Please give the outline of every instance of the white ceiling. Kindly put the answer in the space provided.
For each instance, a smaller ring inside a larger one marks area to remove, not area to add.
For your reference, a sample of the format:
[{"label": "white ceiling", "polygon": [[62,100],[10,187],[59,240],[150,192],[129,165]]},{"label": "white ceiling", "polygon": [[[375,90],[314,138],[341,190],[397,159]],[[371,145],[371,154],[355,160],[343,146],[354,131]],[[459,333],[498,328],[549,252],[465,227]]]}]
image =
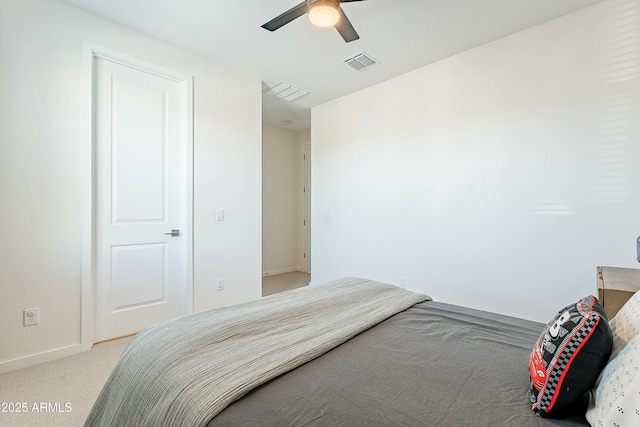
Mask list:
[{"label": "white ceiling", "polygon": [[[291,103],[263,95],[263,120],[283,128],[282,121],[290,121],[289,129],[296,131],[310,128],[310,108],[455,54],[602,1],[598,0],[372,0],[346,3],[341,6],[360,35],[359,40],[346,44],[335,29],[317,29],[303,16],[274,32],[263,29],[261,25],[299,3],[298,0],[60,0],[140,32],[190,51],[241,72],[262,79],[264,88],[282,81],[308,91],[309,94]],[[380,63],[363,71],[358,72],[344,64],[343,60],[363,50]]]}]

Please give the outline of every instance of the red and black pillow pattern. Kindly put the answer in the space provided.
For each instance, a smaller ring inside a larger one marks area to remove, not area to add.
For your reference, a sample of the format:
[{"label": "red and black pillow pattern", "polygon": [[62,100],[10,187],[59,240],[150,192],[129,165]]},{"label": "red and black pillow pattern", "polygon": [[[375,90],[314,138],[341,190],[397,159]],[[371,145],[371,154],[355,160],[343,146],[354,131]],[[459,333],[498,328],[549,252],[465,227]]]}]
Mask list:
[{"label": "red and black pillow pattern", "polygon": [[562,309],[546,327],[533,348],[529,362],[531,385],[530,384],[532,411],[543,417],[561,417],[584,396],[594,383],[607,362],[612,346],[612,335],[604,309],[595,296],[588,296]]}]

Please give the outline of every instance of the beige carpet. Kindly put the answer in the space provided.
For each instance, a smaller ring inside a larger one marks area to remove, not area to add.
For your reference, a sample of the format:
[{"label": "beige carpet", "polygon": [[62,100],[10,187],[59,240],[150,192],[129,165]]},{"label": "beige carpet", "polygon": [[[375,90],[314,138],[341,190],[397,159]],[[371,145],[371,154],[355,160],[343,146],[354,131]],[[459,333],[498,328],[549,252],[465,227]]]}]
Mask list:
[{"label": "beige carpet", "polygon": [[[91,351],[7,373],[0,376],[0,426],[15,427],[39,427],[43,426],[58,427],[67,427],[82,426],[93,404],[120,355],[132,338],[128,337],[95,345]],[[25,410],[25,412],[15,412],[18,410]]]},{"label": "beige carpet", "polygon": [[292,272],[288,273],[263,277],[262,282],[262,290],[263,288],[262,296],[266,296],[292,289],[293,289],[309,285],[310,279],[310,274],[305,272]]}]

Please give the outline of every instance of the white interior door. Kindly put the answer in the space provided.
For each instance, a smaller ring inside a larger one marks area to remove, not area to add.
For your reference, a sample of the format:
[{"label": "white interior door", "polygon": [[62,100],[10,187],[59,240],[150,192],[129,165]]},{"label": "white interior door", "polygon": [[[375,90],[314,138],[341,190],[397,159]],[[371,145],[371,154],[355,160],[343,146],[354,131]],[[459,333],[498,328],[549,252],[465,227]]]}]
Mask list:
[{"label": "white interior door", "polygon": [[183,312],[182,298],[185,281],[186,245],[183,241],[187,218],[185,190],[188,168],[186,163],[188,138],[187,90],[184,84],[149,71],[97,57],[95,65],[95,123],[96,151],[95,263],[96,303],[94,341],[99,341],[139,331],[154,323],[178,316]]},{"label": "white interior door", "polygon": [[311,188],[311,150],[310,143],[305,143],[303,149],[303,158],[304,190],[304,218],[303,222],[304,226],[304,265],[305,271],[310,272],[311,270]]}]

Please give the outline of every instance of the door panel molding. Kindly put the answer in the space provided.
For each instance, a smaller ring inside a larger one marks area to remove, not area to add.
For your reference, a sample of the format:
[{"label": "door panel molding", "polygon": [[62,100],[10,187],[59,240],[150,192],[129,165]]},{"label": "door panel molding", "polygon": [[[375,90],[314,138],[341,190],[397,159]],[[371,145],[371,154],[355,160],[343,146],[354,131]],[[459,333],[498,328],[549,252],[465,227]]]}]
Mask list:
[{"label": "door panel molding", "polygon": [[96,64],[99,59],[121,65],[178,83],[184,88],[185,97],[184,102],[185,119],[187,124],[184,130],[187,143],[184,149],[184,176],[182,192],[185,199],[185,226],[180,232],[184,261],[182,265],[181,314],[187,314],[193,312],[193,77],[106,47],[85,41],[83,56],[83,111],[81,119],[82,127],[82,219],[81,227],[82,235],[81,316],[81,343],[82,351],[91,350],[94,340],[96,280],[96,187],[97,183],[96,168],[96,139],[95,127],[96,123],[95,98]]},{"label": "door panel molding", "polygon": [[[111,308],[114,312],[123,311],[148,305],[163,303],[167,301],[167,282],[166,278],[167,258],[167,243],[157,243],[117,245],[111,247],[113,285],[115,297]],[[156,277],[150,277],[146,274],[142,275],[135,268],[139,262],[139,258],[153,258],[157,268],[153,272]],[[143,285],[138,287],[134,293],[129,292],[134,284],[141,284]]]}]

